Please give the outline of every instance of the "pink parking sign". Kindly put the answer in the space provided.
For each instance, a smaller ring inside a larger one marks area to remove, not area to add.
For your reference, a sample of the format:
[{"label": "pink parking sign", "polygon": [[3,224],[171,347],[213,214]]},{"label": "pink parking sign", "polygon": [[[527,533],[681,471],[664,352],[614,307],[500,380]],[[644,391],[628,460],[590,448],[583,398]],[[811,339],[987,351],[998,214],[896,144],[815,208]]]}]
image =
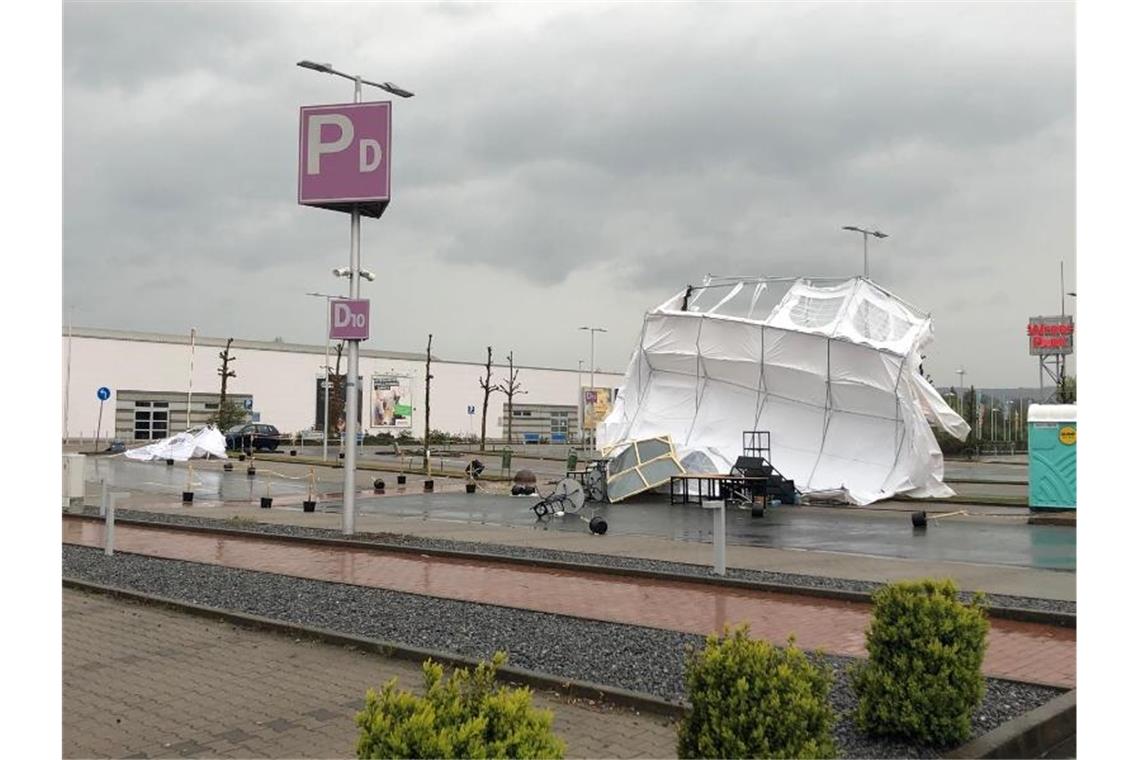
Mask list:
[{"label": "pink parking sign", "polygon": [[369,336],[369,299],[330,299],[329,303],[330,311],[329,325],[330,329],[329,338],[333,340],[367,340]]},{"label": "pink parking sign", "polygon": [[375,102],[302,107],[300,111],[298,203],[341,211],[351,211],[355,204],[365,216],[380,217],[390,200],[390,166],[391,102]]}]

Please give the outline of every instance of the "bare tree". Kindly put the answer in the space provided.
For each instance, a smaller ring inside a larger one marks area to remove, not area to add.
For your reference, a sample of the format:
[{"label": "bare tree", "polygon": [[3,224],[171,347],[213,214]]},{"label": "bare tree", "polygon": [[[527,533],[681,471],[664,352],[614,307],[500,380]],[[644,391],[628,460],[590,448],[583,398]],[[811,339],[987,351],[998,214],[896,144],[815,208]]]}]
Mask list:
[{"label": "bare tree", "polygon": [[331,384],[329,410],[330,418],[328,428],[335,432],[339,431],[340,422],[345,419],[345,383],[339,371],[345,343],[341,342],[336,345],[336,362]]},{"label": "bare tree", "polygon": [[480,452],[485,451],[486,435],[486,424],[489,405],[489,400],[491,393],[502,390],[496,385],[491,385],[491,378],[492,347],[488,346],[487,351],[486,374],[485,378],[480,378],[479,385],[483,389],[484,395],[482,414],[481,434],[480,443]]},{"label": "bare tree", "polygon": [[430,435],[431,431],[430,424],[430,390],[432,377],[431,370],[431,352],[432,334],[429,334],[427,349],[427,353],[425,377],[425,410],[424,421],[425,427],[423,457],[424,467],[426,472],[429,465],[429,459]]},{"label": "bare tree", "polygon": [[216,423],[217,427],[224,431],[236,424],[240,424],[244,418],[244,411],[240,409],[232,402],[227,402],[227,389],[228,379],[236,376],[236,371],[230,368],[230,364],[237,359],[230,354],[230,348],[234,338],[228,338],[226,344],[225,350],[217,355],[223,361],[217,371],[221,379],[220,395],[217,413],[213,416],[212,421]]},{"label": "bare tree", "polygon": [[521,384],[517,382],[518,371],[513,368],[513,350],[508,356],[509,367],[508,378],[506,384],[501,383],[496,386],[496,390],[503,393],[507,396],[507,440],[509,445],[513,439],[512,431],[513,413],[513,399],[515,395],[528,393],[521,389]]}]

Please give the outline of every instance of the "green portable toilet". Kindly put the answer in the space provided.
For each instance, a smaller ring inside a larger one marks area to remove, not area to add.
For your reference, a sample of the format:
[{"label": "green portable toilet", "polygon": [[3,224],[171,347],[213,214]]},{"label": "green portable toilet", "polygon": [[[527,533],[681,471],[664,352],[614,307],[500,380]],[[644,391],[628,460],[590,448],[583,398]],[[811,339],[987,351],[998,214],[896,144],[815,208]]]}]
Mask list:
[{"label": "green portable toilet", "polygon": [[1029,464],[1029,505],[1031,509],[1076,509],[1076,405],[1040,405],[1034,404],[1029,407],[1027,416]]}]

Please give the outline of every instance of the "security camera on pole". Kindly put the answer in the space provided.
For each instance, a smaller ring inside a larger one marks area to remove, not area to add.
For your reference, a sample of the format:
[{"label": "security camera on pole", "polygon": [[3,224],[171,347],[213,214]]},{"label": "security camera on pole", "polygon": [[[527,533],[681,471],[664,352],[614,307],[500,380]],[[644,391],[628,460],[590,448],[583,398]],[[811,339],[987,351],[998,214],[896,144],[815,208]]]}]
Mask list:
[{"label": "security camera on pole", "polygon": [[334,275],[348,277],[350,281],[350,299],[329,300],[330,338],[348,341],[348,362],[345,395],[345,448],[342,529],[347,536],[354,533],[355,466],[357,439],[359,342],[369,337],[369,302],[360,298],[360,279],[373,280],[375,276],[360,267],[360,215],[380,218],[390,202],[391,101],[361,103],[361,85],[367,84],[404,98],[414,95],[390,83],[375,83],[334,70],[331,65],[305,61],[297,63],[300,67],[353,80],[354,100],[352,104],[301,107],[300,111],[298,203],[351,214],[350,267],[334,269]]}]

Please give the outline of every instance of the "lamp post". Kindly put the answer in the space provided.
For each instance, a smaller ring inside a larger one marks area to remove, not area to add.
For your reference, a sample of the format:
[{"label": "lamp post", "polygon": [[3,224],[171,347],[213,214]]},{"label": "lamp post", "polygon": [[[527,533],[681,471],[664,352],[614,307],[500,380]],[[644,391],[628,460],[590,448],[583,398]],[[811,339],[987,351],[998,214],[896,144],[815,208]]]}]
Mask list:
[{"label": "lamp post", "polygon": [[873,236],[880,239],[888,237],[887,234],[877,230],[873,231],[854,226],[843,226],[842,230],[854,231],[862,234],[864,243],[864,265],[863,278],[869,278],[868,254],[867,241],[868,236]]},{"label": "lamp post", "polygon": [[328,456],[329,401],[329,388],[331,369],[329,361],[330,343],[330,325],[331,299],[341,297],[339,296],[316,292],[305,292],[306,296],[326,298],[326,328],[325,333],[326,339],[324,368],[325,372],[325,377],[323,385],[324,395],[323,402],[323,426],[322,459],[327,462]]},{"label": "lamp post", "polygon": [[[590,391],[596,394],[595,381],[594,377],[595,373],[594,347],[595,343],[594,337],[596,332],[607,332],[605,328],[595,327],[583,326],[578,329],[590,332]],[[596,435],[591,427],[591,442],[596,441]]]},{"label": "lamp post", "polygon": [[964,401],[965,395],[964,378],[966,371],[962,365],[955,371],[959,378],[959,386],[961,390],[961,394],[959,398],[959,417],[964,413]]},{"label": "lamp post", "polygon": [[64,434],[65,444],[70,444],[69,413],[70,389],[72,346],[72,327],[74,306],[68,306],[68,330],[65,390],[64,407]]},{"label": "lamp post", "polygon": [[[355,467],[356,451],[357,381],[359,357],[359,340],[349,340],[348,345],[348,362],[346,384],[345,457],[344,468],[345,474],[342,517],[342,530],[348,536],[354,532]],[[347,270],[334,270],[334,274],[350,277],[350,297],[357,300],[360,295],[360,278],[374,280],[374,275],[362,271],[360,261],[360,205],[353,202],[351,213],[350,240],[350,262]],[[303,68],[352,80],[354,84],[354,103],[360,103],[362,85],[367,84],[403,98],[412,97],[414,93],[403,89],[390,82],[379,83],[365,80],[359,75],[350,75],[336,70],[329,64],[303,60],[296,64]]]}]

